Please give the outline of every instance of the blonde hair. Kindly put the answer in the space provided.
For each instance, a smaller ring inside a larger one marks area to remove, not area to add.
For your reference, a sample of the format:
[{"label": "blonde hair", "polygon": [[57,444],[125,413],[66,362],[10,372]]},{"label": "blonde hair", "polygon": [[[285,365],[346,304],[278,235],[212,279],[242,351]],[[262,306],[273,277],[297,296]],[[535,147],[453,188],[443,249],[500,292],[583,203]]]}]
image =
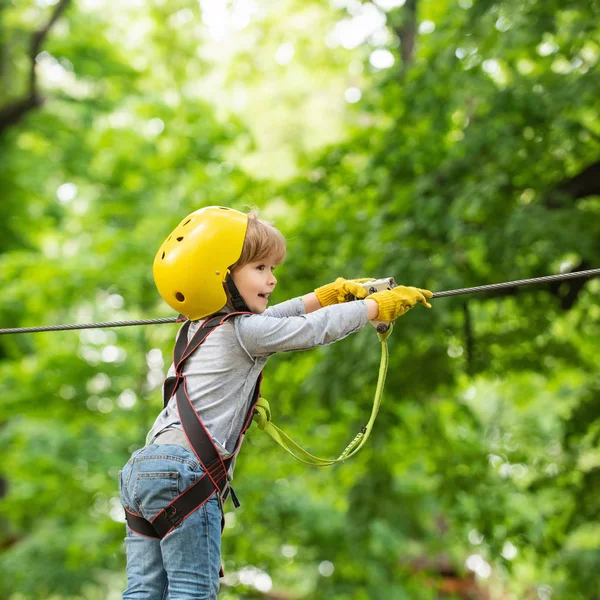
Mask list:
[{"label": "blonde hair", "polygon": [[239,259],[229,268],[232,272],[250,263],[270,258],[277,263],[283,262],[286,254],[286,241],[282,233],[271,224],[259,218],[257,211],[253,210],[248,214],[248,223],[242,251]]}]

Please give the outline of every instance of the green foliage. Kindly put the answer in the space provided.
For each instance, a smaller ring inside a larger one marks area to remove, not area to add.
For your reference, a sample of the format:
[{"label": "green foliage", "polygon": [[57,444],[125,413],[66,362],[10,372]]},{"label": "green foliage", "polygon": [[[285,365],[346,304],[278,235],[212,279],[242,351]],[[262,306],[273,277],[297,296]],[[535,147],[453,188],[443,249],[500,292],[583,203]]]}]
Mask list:
[{"label": "green foliage", "polygon": [[[412,0],[389,10],[370,36],[344,38],[362,14],[377,14],[371,2],[261,2],[254,13],[223,4],[230,21],[222,40],[212,3],[190,1],[111,4],[89,0],[70,5],[49,31],[37,60],[36,87],[46,100],[10,123],[5,109],[28,94],[31,36],[48,22],[56,3],[13,0],[0,6],[0,180],[1,322],[3,327],[127,319],[171,315],[155,291],[150,266],[159,243],[184,214],[204,205],[258,206],[288,237],[288,261],[280,270],[276,302],[304,293],[338,276],[393,276],[400,282],[440,291],[600,265],[599,3],[492,0]],[[431,312],[418,307],[398,322],[390,342],[391,358],[384,403],[369,443],[353,461],[330,470],[307,470],[253,429],[238,462],[235,483],[243,508],[228,512],[222,550],[226,569],[222,600],[265,597],[265,572],[279,598],[340,600],[478,597],[588,599],[599,595],[600,391],[598,360],[599,279],[435,300]],[[118,501],[118,471],[144,438],[160,407],[160,389],[176,328],[161,326],[0,337],[0,570],[0,596],[12,600],[35,598],[118,598],[124,583],[124,527]],[[379,358],[375,333],[369,328],[333,346],[270,359],[263,388],[279,425],[317,455],[336,456],[368,418]],[[379,69],[373,52],[387,50],[396,62]],[[416,7],[415,46],[411,52],[411,7]]]}]

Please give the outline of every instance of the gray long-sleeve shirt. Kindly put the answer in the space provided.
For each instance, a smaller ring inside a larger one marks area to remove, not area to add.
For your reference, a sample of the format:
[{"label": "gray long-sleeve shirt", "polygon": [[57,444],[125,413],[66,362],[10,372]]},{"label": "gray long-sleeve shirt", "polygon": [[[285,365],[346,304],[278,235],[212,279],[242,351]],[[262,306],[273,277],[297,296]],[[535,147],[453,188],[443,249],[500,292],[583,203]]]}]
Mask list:
[{"label": "gray long-sleeve shirt", "polygon": [[[236,441],[249,410],[256,381],[271,354],[279,352],[304,350],[335,342],[364,327],[367,322],[367,308],[363,300],[325,307],[307,315],[302,298],[296,298],[270,307],[263,314],[241,315],[227,321],[212,332],[198,349],[185,362],[183,371],[189,397],[220,452],[225,457],[235,450]],[[151,443],[157,435],[169,429],[182,430],[173,396],[159,415],[147,436],[147,443]],[[201,322],[192,323],[188,331],[188,341],[192,339]],[[176,376],[173,363],[168,372],[168,377]]]}]

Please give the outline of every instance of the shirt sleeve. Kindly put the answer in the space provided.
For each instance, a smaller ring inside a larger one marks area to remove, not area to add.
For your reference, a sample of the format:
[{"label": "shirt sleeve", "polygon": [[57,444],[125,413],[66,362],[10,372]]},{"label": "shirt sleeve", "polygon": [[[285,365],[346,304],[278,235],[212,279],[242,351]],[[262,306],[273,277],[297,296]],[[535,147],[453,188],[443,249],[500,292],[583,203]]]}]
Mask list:
[{"label": "shirt sleeve", "polygon": [[363,300],[336,305],[328,306],[308,314],[286,317],[275,317],[266,313],[235,318],[235,329],[237,338],[240,344],[251,357],[264,357],[279,352],[306,350],[338,341],[363,328],[367,322],[367,307]]},{"label": "shirt sleeve", "polygon": [[301,297],[298,297],[272,306],[266,309],[262,316],[268,316],[278,318],[282,318],[296,316],[300,316],[306,314],[304,303]]}]

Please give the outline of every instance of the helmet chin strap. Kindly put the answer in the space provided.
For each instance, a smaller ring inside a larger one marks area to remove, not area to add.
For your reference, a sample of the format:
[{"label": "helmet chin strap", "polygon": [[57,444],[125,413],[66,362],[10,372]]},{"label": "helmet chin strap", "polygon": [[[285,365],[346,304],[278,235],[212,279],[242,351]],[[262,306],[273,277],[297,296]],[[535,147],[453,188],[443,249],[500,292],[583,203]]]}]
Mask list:
[{"label": "helmet chin strap", "polygon": [[250,311],[235,284],[229,271],[226,276],[225,283],[230,296],[232,305],[235,311],[246,312]]}]

